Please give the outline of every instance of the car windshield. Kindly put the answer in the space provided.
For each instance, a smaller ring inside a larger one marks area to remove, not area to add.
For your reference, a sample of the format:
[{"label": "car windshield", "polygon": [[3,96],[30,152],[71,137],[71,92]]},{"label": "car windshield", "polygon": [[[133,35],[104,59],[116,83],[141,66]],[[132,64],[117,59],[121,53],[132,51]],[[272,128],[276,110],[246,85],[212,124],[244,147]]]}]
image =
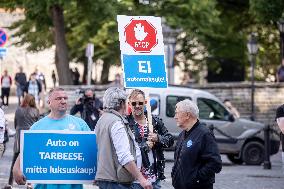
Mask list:
[{"label": "car windshield", "polygon": [[228,120],[229,114],[229,112],[219,103],[213,100],[204,98],[199,98],[197,99],[197,103],[199,110],[199,117],[202,119],[222,120]]}]

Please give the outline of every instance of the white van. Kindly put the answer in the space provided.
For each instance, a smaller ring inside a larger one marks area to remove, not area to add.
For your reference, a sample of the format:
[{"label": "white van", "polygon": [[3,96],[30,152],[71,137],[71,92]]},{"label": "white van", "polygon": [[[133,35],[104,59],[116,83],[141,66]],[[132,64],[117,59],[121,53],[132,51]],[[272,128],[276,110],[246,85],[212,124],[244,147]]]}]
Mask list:
[{"label": "white van", "polygon": [[[195,102],[199,109],[199,117],[201,121],[206,123],[207,127],[212,125],[218,129],[214,129],[214,133],[220,152],[227,155],[230,160],[235,163],[240,164],[244,162],[249,165],[258,165],[262,163],[264,159],[264,134],[263,129],[265,125],[261,123],[239,118],[235,119],[229,112],[220,100],[212,94],[205,91],[183,87],[176,87],[170,86],[165,89],[150,89],[150,95],[151,99],[155,99],[158,103],[157,108],[153,113],[159,116],[163,121],[170,133],[177,137],[181,131],[176,125],[174,118],[176,103],[185,99],[189,99]],[[270,136],[270,151],[271,155],[278,152],[280,143],[278,135],[272,134]],[[254,134],[261,130],[258,134]]]}]

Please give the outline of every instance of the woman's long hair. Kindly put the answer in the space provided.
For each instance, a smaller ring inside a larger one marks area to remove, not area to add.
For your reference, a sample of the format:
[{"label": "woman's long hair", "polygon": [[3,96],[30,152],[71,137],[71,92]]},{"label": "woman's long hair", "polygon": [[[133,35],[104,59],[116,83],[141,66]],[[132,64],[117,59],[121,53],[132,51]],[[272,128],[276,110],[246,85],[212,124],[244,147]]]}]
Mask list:
[{"label": "woman's long hair", "polygon": [[21,104],[21,107],[31,107],[36,108],[35,98],[34,96],[30,94],[26,94],[24,97],[24,98]]}]

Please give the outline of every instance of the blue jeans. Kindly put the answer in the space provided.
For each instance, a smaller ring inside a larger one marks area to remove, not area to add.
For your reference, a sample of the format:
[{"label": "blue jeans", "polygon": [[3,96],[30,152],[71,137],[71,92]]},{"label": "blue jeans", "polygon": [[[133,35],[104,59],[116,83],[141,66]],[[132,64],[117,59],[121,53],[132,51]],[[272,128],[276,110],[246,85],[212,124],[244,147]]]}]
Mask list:
[{"label": "blue jeans", "polygon": [[130,189],[130,186],[132,185],[124,185],[117,183],[113,182],[101,181],[97,181],[96,183],[99,187],[101,189]]},{"label": "blue jeans", "polygon": [[[160,182],[162,181],[159,180],[155,181],[153,184],[152,182],[153,189],[161,189],[161,185]],[[134,183],[131,185],[131,189],[143,189],[143,187],[138,183]]]}]

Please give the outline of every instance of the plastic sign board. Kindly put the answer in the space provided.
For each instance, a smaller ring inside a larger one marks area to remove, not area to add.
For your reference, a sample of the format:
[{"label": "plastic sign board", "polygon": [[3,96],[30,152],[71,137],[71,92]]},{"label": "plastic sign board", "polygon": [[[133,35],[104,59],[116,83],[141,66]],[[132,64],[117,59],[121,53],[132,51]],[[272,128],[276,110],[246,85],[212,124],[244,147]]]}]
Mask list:
[{"label": "plastic sign board", "polygon": [[7,41],[8,39],[8,37],[4,30],[0,28],[0,47],[3,47]]},{"label": "plastic sign board", "polygon": [[157,37],[157,32],[155,27],[150,23],[146,20],[131,20],[129,24],[125,27],[125,33],[126,43],[127,43],[132,47],[134,51],[139,52],[144,52],[148,53],[151,52],[152,48],[156,46],[158,44]]},{"label": "plastic sign board", "polygon": [[124,74],[124,86],[127,88],[167,88],[168,84],[167,79],[167,75],[165,61],[164,48],[162,32],[161,19],[160,17],[144,16],[128,16],[118,15],[117,18],[120,44],[121,56],[122,63]]},{"label": "plastic sign board", "polygon": [[92,183],[95,177],[97,162],[96,163],[97,157],[96,136],[94,132],[74,131],[48,131],[30,130],[30,131],[21,131],[21,169],[26,177],[28,183],[57,184],[79,184]]}]

